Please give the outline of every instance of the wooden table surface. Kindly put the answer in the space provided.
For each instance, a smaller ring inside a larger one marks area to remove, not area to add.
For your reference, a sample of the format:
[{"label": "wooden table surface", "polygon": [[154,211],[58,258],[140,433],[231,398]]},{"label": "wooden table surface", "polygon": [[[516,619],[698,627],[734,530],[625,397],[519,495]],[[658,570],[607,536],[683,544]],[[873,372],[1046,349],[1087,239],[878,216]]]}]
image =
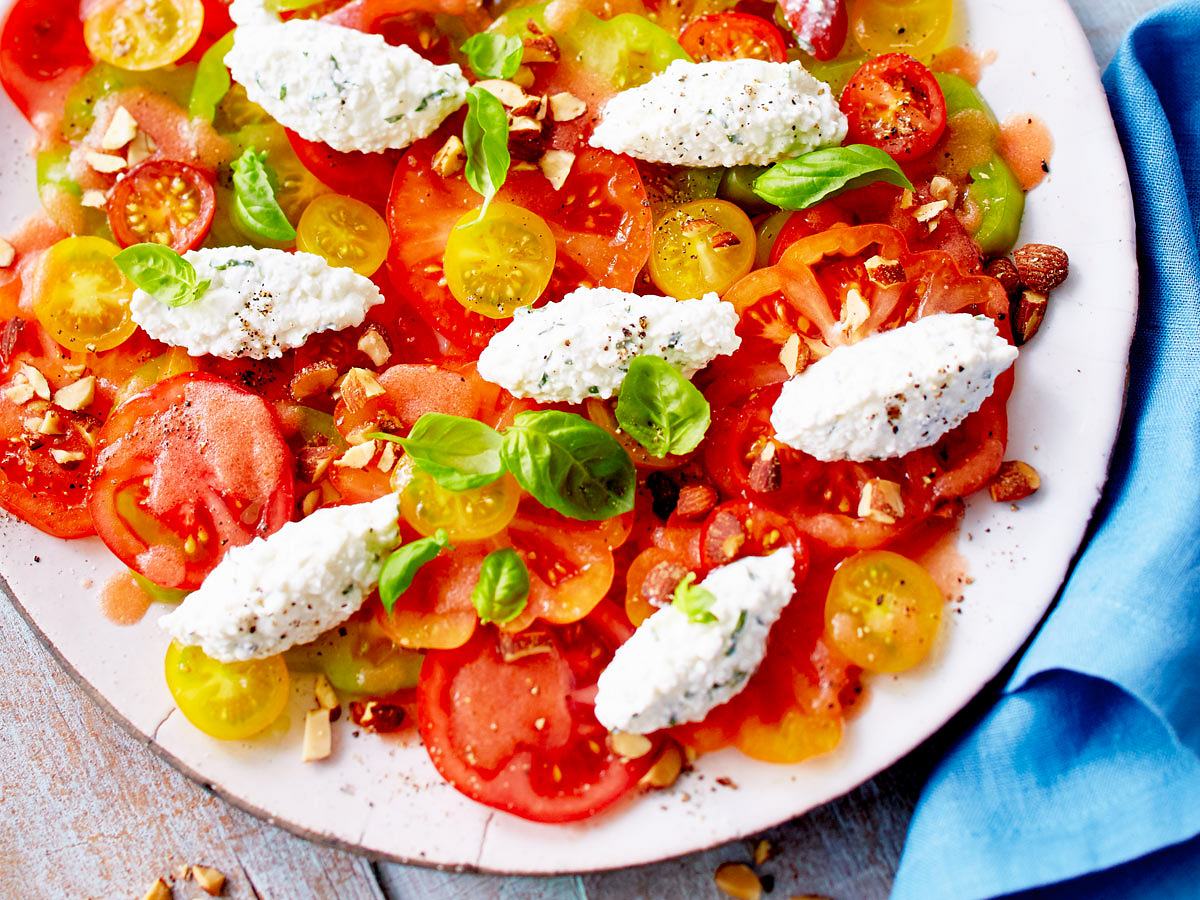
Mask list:
[{"label": "wooden table surface", "polygon": [[[711,876],[720,861],[749,859],[750,843],[741,842],[672,862],[617,873],[546,879],[509,878],[442,873],[370,860],[308,842],[241,812],[182,776],[110,720],[60,668],[6,601],[0,601],[0,888],[3,897],[140,897],[153,880],[181,864],[198,863],[214,866],[230,876],[225,896],[240,898],[399,898],[581,900],[650,898],[665,900],[717,896]],[[904,760],[855,792],[768,834],[777,855],[760,870],[775,877],[775,896],[812,893],[862,900],[887,896],[913,805],[928,771],[956,732],[968,724],[986,696],[944,731]],[[1144,12],[1166,4],[1164,0],[1070,0],[1086,27],[1101,65],[1107,63],[1125,30]],[[192,898],[200,893],[192,884],[176,889],[175,896]]]}]

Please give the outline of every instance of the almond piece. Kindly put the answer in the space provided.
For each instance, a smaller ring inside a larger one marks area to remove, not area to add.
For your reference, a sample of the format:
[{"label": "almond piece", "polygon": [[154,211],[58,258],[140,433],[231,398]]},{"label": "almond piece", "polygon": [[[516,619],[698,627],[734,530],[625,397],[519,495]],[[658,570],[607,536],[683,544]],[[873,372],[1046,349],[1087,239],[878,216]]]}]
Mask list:
[{"label": "almond piece", "polygon": [[536,163],[543,155],[545,151],[545,144],[543,130],[543,123],[529,116],[511,116],[509,123],[509,149],[513,157],[520,160]]},{"label": "almond piece", "polygon": [[858,517],[889,525],[893,524],[904,515],[905,509],[899,484],[885,479],[869,479],[863,487],[858,508]]},{"label": "almond piece", "polygon": [[111,152],[120,150],[127,146],[136,136],[138,132],[138,122],[124,106],[119,106],[115,112],[101,140],[100,146],[102,150]]},{"label": "almond piece", "polygon": [[79,451],[68,451],[57,448],[51,448],[50,453],[55,462],[61,466],[66,467],[79,463],[86,459],[86,454]]},{"label": "almond piece", "polygon": [[190,869],[190,876],[205,893],[211,896],[221,896],[226,882],[226,876],[218,870],[212,867],[193,865]]},{"label": "almond piece", "polygon": [[862,294],[857,288],[851,287],[846,291],[841,312],[840,324],[844,332],[848,337],[855,338],[870,317],[871,311],[870,306]]},{"label": "almond piece", "polygon": [[66,433],[61,416],[54,409],[48,409],[45,413],[37,429],[38,433],[44,435],[61,435]]},{"label": "almond piece", "polygon": [[556,62],[560,59],[561,53],[558,44],[552,36],[544,34],[534,34],[524,40],[524,51],[521,62],[528,64]]},{"label": "almond piece", "polygon": [[629,760],[639,759],[647,755],[653,748],[653,743],[644,735],[619,732],[612,732],[607,739],[610,749],[620,757]]},{"label": "almond piece", "polygon": [[996,279],[1010,297],[1015,295],[1021,289],[1021,281],[1019,273],[1014,263],[1006,257],[1000,257],[989,263],[984,273]]},{"label": "almond piece", "polygon": [[486,79],[477,82],[476,86],[493,95],[508,109],[512,109],[524,106],[530,97],[521,86],[512,81],[497,79]]},{"label": "almond piece", "polygon": [[171,900],[172,896],[172,892],[169,886],[162,878],[158,878],[149,888],[143,896],[142,900]]},{"label": "almond piece", "polygon": [[353,413],[362,410],[370,400],[386,395],[385,390],[374,373],[366,369],[355,367],[350,369],[342,379],[340,385],[341,398],[349,411]]},{"label": "almond piece", "polygon": [[764,838],[759,840],[755,846],[753,856],[755,866],[761,866],[771,858],[774,852],[774,849],[770,841]]},{"label": "almond piece", "polygon": [[732,231],[722,231],[712,237],[709,243],[713,249],[722,249],[737,246],[742,243],[741,239]]},{"label": "almond piece", "polygon": [[465,147],[458,135],[451,135],[433,157],[431,165],[434,171],[444,178],[449,178],[461,171],[464,167],[466,158]]},{"label": "almond piece", "polygon": [[705,533],[705,544],[704,551],[709,559],[716,565],[722,565],[731,562],[737,558],[746,540],[745,530],[736,515],[726,509],[716,512]]},{"label": "almond piece", "polygon": [[1040,489],[1041,483],[1040,476],[1034,468],[1025,462],[1015,461],[1005,461],[989,487],[989,492],[993,501],[1013,503],[1030,497]]},{"label": "almond piece", "polygon": [[306,715],[302,751],[302,761],[307,763],[324,760],[330,757],[332,753],[332,742],[331,711],[327,709],[310,710]]},{"label": "almond piece", "polygon": [[391,357],[391,351],[384,337],[376,327],[370,325],[360,338],[356,347],[369,358],[376,367],[383,367]]},{"label": "almond piece", "polygon": [[1013,252],[1013,261],[1023,285],[1036,293],[1047,294],[1063,284],[1069,275],[1069,258],[1067,253],[1056,246],[1036,243],[1026,245]]},{"label": "almond piece", "polygon": [[560,190],[569,176],[574,164],[577,155],[572,152],[552,149],[545,152],[539,162],[539,167],[556,192]]},{"label": "almond piece", "polygon": [[1048,307],[1048,295],[1030,290],[1022,291],[1020,298],[1014,304],[1014,338],[1017,345],[1021,346],[1029,342],[1038,332],[1043,324]]},{"label": "almond piece", "polygon": [[145,131],[139,131],[130,143],[126,153],[129,167],[136,166],[153,155],[157,148],[156,144]]},{"label": "almond piece", "polygon": [[27,363],[21,363],[18,373],[23,376],[31,387],[38,398],[49,401],[51,398],[51,391],[48,383],[44,375],[35,367]]},{"label": "almond piece", "polygon": [[62,409],[69,411],[78,411],[86,408],[92,403],[95,397],[96,380],[94,376],[87,376],[61,388],[54,394],[53,402]]},{"label": "almond piece", "polygon": [[761,881],[755,872],[747,865],[743,863],[726,862],[720,865],[715,872],[714,879],[717,888],[724,894],[737,900],[761,900],[763,893],[763,887]]},{"label": "almond piece", "polygon": [[316,676],[314,684],[314,697],[319,709],[332,710],[340,706],[340,702],[336,692],[326,675],[321,673]]},{"label": "almond piece", "polygon": [[114,174],[125,170],[128,164],[125,158],[117,155],[91,151],[85,154],[85,162],[95,171],[102,174]]},{"label": "almond piece", "polygon": [[357,725],[366,730],[381,734],[395,733],[403,726],[406,714],[402,706],[377,700],[355,701],[350,704],[350,718]]},{"label": "almond piece", "polygon": [[780,461],[777,456],[777,447],[774,441],[767,441],[752,465],[748,474],[748,482],[751,489],[759,493],[770,493],[778,490],[781,486],[782,473]]},{"label": "almond piece", "polygon": [[3,391],[5,397],[11,402],[19,406],[21,406],[33,400],[35,393],[33,386],[25,378],[15,378]]},{"label": "almond piece", "polygon": [[716,506],[718,495],[714,488],[706,484],[690,484],[680,488],[674,512],[678,517],[689,520],[698,520],[705,517]]},{"label": "almond piece", "polygon": [[653,789],[663,789],[671,787],[678,779],[683,767],[683,755],[678,744],[673,741],[668,741],[653,765],[639,781],[640,786]]},{"label": "almond piece", "polygon": [[949,203],[944,200],[937,200],[923,205],[917,208],[914,212],[914,217],[918,223],[928,223],[935,219],[943,212],[949,208]]},{"label": "almond piece", "polygon": [[12,244],[0,237],[0,268],[7,269],[14,263],[16,256],[16,251]]},{"label": "almond piece", "polygon": [[93,190],[84,191],[81,198],[81,205],[86,208],[99,209],[104,209],[107,205],[107,195],[103,190]]},{"label": "almond piece", "polygon": [[364,469],[369,465],[374,457],[377,443],[373,440],[369,440],[351,447],[332,464],[339,468],[359,470]]},{"label": "almond piece", "polygon": [[958,189],[953,182],[943,176],[935,176],[930,183],[930,194],[936,200],[944,201],[951,207],[956,205],[958,197]]},{"label": "almond piece", "polygon": [[663,607],[672,602],[673,595],[680,583],[688,574],[686,567],[670,560],[663,560],[651,568],[643,580],[639,590],[639,595],[654,607]]},{"label": "almond piece", "polygon": [[893,286],[906,280],[906,274],[903,266],[898,260],[888,259],[878,254],[866,260],[864,265],[869,279],[874,283],[883,287]]},{"label": "almond piece", "polygon": [[799,370],[800,366],[801,340],[799,335],[793,333],[787,339],[782,346],[779,357],[781,363],[790,377],[794,377]]},{"label": "almond piece", "polygon": [[567,122],[578,118],[586,112],[588,106],[583,100],[568,92],[558,92],[549,97],[550,114],[556,122]]},{"label": "almond piece", "polygon": [[305,366],[295,373],[289,383],[289,391],[292,397],[296,402],[300,402],[331,390],[338,380],[338,369],[333,363],[326,361],[318,361]]}]

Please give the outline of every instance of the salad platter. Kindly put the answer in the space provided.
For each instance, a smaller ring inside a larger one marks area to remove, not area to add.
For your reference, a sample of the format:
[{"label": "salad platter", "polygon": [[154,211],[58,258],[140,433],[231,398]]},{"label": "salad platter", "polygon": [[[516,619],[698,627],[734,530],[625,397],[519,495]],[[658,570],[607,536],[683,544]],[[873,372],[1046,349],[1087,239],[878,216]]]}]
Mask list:
[{"label": "salad platter", "polygon": [[463,1],[16,0],[0,32],[0,216],[0,570],[6,594],[66,669],[126,727],[183,772],[243,808],[305,836],[406,863],[537,875],[621,868],[673,857],[764,830],[849,791],[908,753],[960,710],[1021,648],[1053,602],[1099,499],[1119,424],[1137,302],[1134,221],[1125,166],[1089,46],[1061,0],[787,0],[784,4],[576,2],[485,7]]}]

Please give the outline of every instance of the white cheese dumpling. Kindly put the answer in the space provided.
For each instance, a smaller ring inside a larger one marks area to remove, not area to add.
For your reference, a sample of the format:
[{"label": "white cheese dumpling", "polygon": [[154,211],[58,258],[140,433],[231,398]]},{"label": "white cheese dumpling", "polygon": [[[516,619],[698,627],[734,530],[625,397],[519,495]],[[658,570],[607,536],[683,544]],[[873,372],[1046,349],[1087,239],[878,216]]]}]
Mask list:
[{"label": "white cheese dumpling", "polygon": [[794,595],[794,555],[790,546],[763,557],[748,557],[715,569],[698,585],[716,598],[708,610],[714,621],[694,621],[672,604],[652,614],[618,650],[599,679],[595,710],[598,721],[611,731],[646,734],[679,724],[701,721],[713,709],[739,694],[765,657],[768,633]]},{"label": "white cheese dumpling", "polygon": [[131,318],[151,337],[170,345],[184,348],[192,356],[210,355],[225,358],[277,359],[287,350],[302,346],[313,334],[361,325],[369,309],[385,300],[373,281],[347,268],[330,266],[322,257],[307,253],[243,247],[191,250],[183,258],[193,265],[200,280],[210,280],[210,287],[193,303],[171,308],[139,288],[130,301]]},{"label": "white cheese dumpling", "polygon": [[890,331],[877,333],[857,343],[839,347],[785,383],[770,417],[778,440],[823,461],[850,460],[859,462],[902,457],[915,450],[932,446],[980,408],[993,391],[996,379],[1014,364],[1019,351],[1000,336],[992,318],[956,312],[928,316]]},{"label": "white cheese dumpling", "polygon": [[848,123],[828,85],[816,80],[799,62],[781,63],[750,59],[694,63],[678,60],[645,84],[625,91],[605,102],[590,144],[651,162],[694,167],[728,167],[753,164],[761,166],[841,143],[846,138]]},{"label": "white cheese dumpling", "polygon": [[580,403],[591,397],[606,399],[616,395],[634,357],[641,355],[655,355],[679,367],[688,378],[720,356],[732,354],[742,343],[736,332],[738,317],[735,308],[712,294],[686,302],[660,296],[643,296],[607,288],[579,288],[558,301],[536,309],[518,309],[511,324],[492,339],[478,361],[480,376],[510,391],[514,396],[548,402]]},{"label": "white cheese dumpling", "polygon": [[288,523],[275,534],[230,550],[197,591],[189,595],[176,610],[160,619],[158,624],[183,646],[198,646],[209,656],[225,663],[268,657],[313,640],[357,612],[378,581],[383,562],[399,539],[399,497],[392,494],[371,502],[321,509],[299,522]]},{"label": "white cheese dumpling", "polygon": [[457,65],[434,65],[406,46],[390,46],[381,36],[311,19],[281,22],[264,9],[262,0],[235,0],[230,10],[237,24],[233,49],[225,58],[234,80],[245,87],[248,98],[262,107],[278,122],[308,140],[323,142],[340,151],[381,152],[390,149],[402,149],[433,132],[446,118],[464,104],[468,83]]}]

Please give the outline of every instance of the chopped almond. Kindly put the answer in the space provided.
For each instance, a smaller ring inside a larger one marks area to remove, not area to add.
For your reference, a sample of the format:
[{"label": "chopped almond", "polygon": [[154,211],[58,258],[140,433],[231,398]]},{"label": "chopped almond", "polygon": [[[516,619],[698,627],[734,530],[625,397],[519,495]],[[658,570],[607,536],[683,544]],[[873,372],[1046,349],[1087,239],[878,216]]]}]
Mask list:
[{"label": "chopped almond", "polygon": [[377,468],[382,472],[386,474],[390,472],[396,464],[396,457],[395,444],[389,441],[383,443],[383,449],[380,454],[380,457],[377,463]]},{"label": "chopped almond", "polygon": [[87,376],[61,388],[54,394],[54,403],[63,409],[70,411],[78,411],[86,408],[92,403],[95,397],[96,380],[94,376]]},{"label": "chopped almond", "polygon": [[722,249],[737,246],[741,244],[741,240],[733,231],[722,231],[712,237],[710,243],[713,249]]},{"label": "chopped almond", "polygon": [[799,370],[801,343],[799,335],[793,333],[785,341],[781,349],[779,359],[790,377],[795,376]]},{"label": "chopped almond", "polygon": [[938,217],[944,211],[949,208],[949,203],[944,200],[938,200],[923,205],[917,208],[914,212],[914,218],[921,223],[927,223]]},{"label": "chopped almond", "polygon": [[348,410],[352,413],[362,410],[370,400],[387,394],[374,373],[366,369],[356,367],[350,369],[343,378],[340,385],[341,397]]},{"label": "chopped almond", "polygon": [[630,760],[639,759],[647,755],[653,748],[653,743],[644,735],[619,732],[614,732],[609,735],[608,742],[612,751],[622,758]]},{"label": "chopped almond", "polygon": [[1031,290],[1026,290],[1021,292],[1020,298],[1015,305],[1014,335],[1018,346],[1022,346],[1032,339],[1039,331],[1044,321],[1048,309],[1049,295]]},{"label": "chopped almond", "polygon": [[41,399],[49,401],[51,398],[51,393],[49,385],[44,375],[35,367],[27,363],[22,363],[18,371],[25,379],[32,388],[36,396]]},{"label": "chopped almond", "polygon": [[672,602],[672,596],[679,585],[688,574],[687,568],[677,562],[664,559],[651,568],[642,581],[639,591],[640,596],[654,607],[663,607]]},{"label": "chopped almond", "polygon": [[31,402],[35,395],[34,387],[25,379],[21,378],[16,378],[4,390],[4,396],[11,402],[19,406]]},{"label": "chopped almond", "polygon": [[332,742],[331,711],[327,709],[310,710],[306,715],[302,752],[302,762],[309,762],[321,761],[330,757],[332,753]]},{"label": "chopped almond", "polygon": [[680,489],[675,509],[675,514],[682,518],[690,520],[698,520],[704,518],[715,507],[718,497],[715,489],[706,484],[694,484],[684,486]]},{"label": "chopped almond", "polygon": [[466,158],[465,148],[460,138],[456,135],[451,135],[433,157],[432,164],[432,169],[444,178],[449,178],[461,171],[464,167]]},{"label": "chopped almond", "polygon": [[391,358],[391,351],[385,339],[378,329],[372,326],[367,329],[360,338],[356,347],[369,358],[375,366],[381,367]]},{"label": "chopped almond", "polygon": [[541,34],[535,34],[524,40],[524,50],[522,61],[528,64],[536,63],[557,62],[560,58],[560,49],[554,38],[549,35]]},{"label": "chopped almond", "polygon": [[958,198],[958,189],[953,182],[943,176],[936,176],[931,180],[930,187],[930,192],[935,200],[945,201],[949,207],[953,207],[956,203]]},{"label": "chopped almond", "polygon": [[349,448],[341,457],[334,461],[333,465],[340,468],[361,470],[366,468],[374,457],[376,449],[376,443],[373,439]]},{"label": "chopped almond", "polygon": [[172,892],[169,886],[162,878],[158,878],[143,895],[143,900],[171,900],[172,896]]},{"label": "chopped almond", "polygon": [[86,208],[99,209],[104,209],[107,205],[107,196],[105,192],[101,190],[88,190],[83,192],[81,199],[81,205]]},{"label": "chopped almond", "polygon": [[847,336],[856,337],[869,318],[871,312],[869,304],[858,289],[852,287],[847,291],[843,301],[841,316],[841,324]]},{"label": "chopped almond", "polygon": [[61,466],[69,466],[86,460],[86,454],[79,451],[68,451],[56,448],[51,448],[50,453],[55,462]]},{"label": "chopped almond", "polygon": [[505,107],[511,109],[523,106],[527,101],[529,96],[521,86],[512,81],[497,79],[488,79],[477,82],[475,86],[480,88],[496,97]]},{"label": "chopped almond", "polygon": [[1041,486],[1040,476],[1034,468],[1025,462],[1013,460],[1004,462],[988,489],[993,501],[1014,503],[1028,498],[1038,491]]},{"label": "chopped almond", "polygon": [[135,166],[147,159],[157,150],[157,146],[145,131],[139,131],[130,143],[126,155],[130,167]]},{"label": "chopped almond", "polygon": [[753,857],[755,866],[761,866],[773,856],[774,849],[770,841],[764,838],[759,840],[755,845]]},{"label": "chopped almond", "polygon": [[130,144],[139,131],[137,121],[124,106],[117,108],[101,140],[101,149],[110,152],[120,150]]},{"label": "chopped almond", "polygon": [[914,204],[914,200],[915,200],[913,191],[909,189],[902,190],[902,193],[900,203],[899,205],[901,209],[910,209]]},{"label": "chopped almond", "polygon": [[683,234],[693,235],[700,234],[716,228],[718,223],[715,220],[701,216],[687,216],[680,227]]},{"label": "chopped almond", "polygon": [[336,692],[329,680],[324,674],[317,674],[314,686],[314,696],[319,708],[326,710],[332,710],[340,706],[340,702]]},{"label": "chopped almond", "polygon": [[724,894],[737,900],[761,900],[763,893],[763,887],[761,881],[755,872],[747,864],[728,862],[720,865],[715,872],[714,879],[717,887]]},{"label": "chopped almond", "polygon": [[38,433],[44,435],[61,435],[66,433],[64,425],[61,416],[54,409],[49,409],[45,413],[37,428]]},{"label": "chopped almond", "polygon": [[561,189],[569,176],[577,156],[573,152],[558,150],[549,150],[544,153],[539,162],[539,167],[556,192]]},{"label": "chopped almond", "polygon": [[588,106],[583,100],[568,92],[558,92],[549,97],[550,114],[556,122],[567,122],[578,118],[586,112]]},{"label": "chopped almond", "polygon": [[777,447],[774,441],[767,441],[748,472],[748,482],[751,489],[759,493],[769,493],[780,489],[782,481],[782,467],[777,455]]},{"label": "chopped almond", "polygon": [[885,479],[869,479],[863,487],[858,508],[858,517],[890,525],[904,516],[905,509],[899,484]]},{"label": "chopped almond", "polygon": [[878,254],[865,261],[865,269],[870,280],[879,286],[886,287],[901,283],[906,280],[906,274],[903,266],[898,260],[888,259]]},{"label": "chopped almond", "polygon": [[535,162],[543,155],[545,148],[543,128],[543,123],[529,116],[514,116],[510,117],[509,126],[509,150],[515,158],[529,162]]},{"label": "chopped almond", "polygon": [[87,163],[94,171],[104,174],[115,174],[126,169],[128,164],[125,158],[117,155],[92,151],[86,154],[85,159]]},{"label": "chopped almond", "polygon": [[211,896],[220,896],[223,892],[227,877],[217,869],[204,866],[193,865],[190,869],[190,876],[205,893]]},{"label": "chopped almond", "polygon": [[9,268],[15,260],[16,254],[15,248],[7,241],[0,237],[0,268]]},{"label": "chopped almond", "polygon": [[295,373],[289,383],[289,391],[293,399],[297,402],[301,402],[330,390],[338,380],[338,368],[330,361],[318,361],[305,366]]},{"label": "chopped almond", "polygon": [[355,701],[350,704],[350,718],[357,725],[368,731],[383,734],[394,733],[402,727],[405,719],[405,712],[402,706],[377,700]]},{"label": "chopped almond", "polygon": [[301,507],[302,514],[306,517],[313,514],[319,508],[322,498],[322,493],[320,489],[314,489],[304,496]]},{"label": "chopped almond", "polygon": [[683,767],[683,755],[678,745],[673,741],[668,741],[656,761],[638,783],[643,787],[658,789],[670,788],[678,779]]}]

